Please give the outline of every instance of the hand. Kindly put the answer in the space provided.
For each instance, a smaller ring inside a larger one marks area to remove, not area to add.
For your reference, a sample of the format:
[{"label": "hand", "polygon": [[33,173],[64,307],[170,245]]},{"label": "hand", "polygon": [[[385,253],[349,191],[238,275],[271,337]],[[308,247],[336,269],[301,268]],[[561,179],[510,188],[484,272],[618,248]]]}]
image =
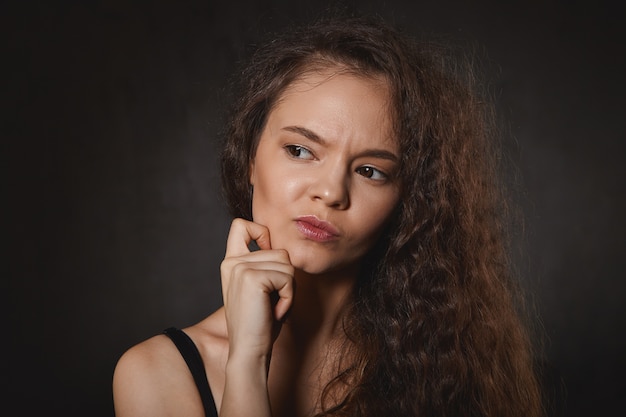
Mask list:
[{"label": "hand", "polygon": [[[280,321],[287,313],[293,300],[293,285],[294,268],[291,264],[286,250],[271,250],[269,231],[265,226],[241,219],[235,219],[232,223],[227,242],[226,254],[221,266],[222,289],[229,337],[229,361],[234,357],[254,359],[264,358],[268,360],[280,327]],[[251,253],[248,246],[253,239],[261,249]]]}]

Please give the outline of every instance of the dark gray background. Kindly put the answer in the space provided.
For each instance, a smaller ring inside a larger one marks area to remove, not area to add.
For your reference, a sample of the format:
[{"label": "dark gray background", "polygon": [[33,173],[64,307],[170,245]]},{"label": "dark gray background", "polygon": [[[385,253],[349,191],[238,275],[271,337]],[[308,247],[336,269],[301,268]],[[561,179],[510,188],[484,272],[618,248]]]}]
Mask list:
[{"label": "dark gray background", "polygon": [[[5,329],[2,344],[10,350],[2,361],[4,404],[18,406],[17,415],[112,416],[111,377],[116,360],[125,349],[171,325],[186,326],[199,320],[221,305],[218,270],[230,221],[218,196],[217,139],[228,92],[223,88],[236,66],[263,33],[314,17],[325,6],[324,2],[248,1],[60,2],[2,2],[2,155],[5,189],[3,227],[6,246],[2,290]],[[347,8],[378,13],[418,34],[441,36],[460,45],[478,45],[488,58],[487,67],[500,114],[507,122],[506,146],[519,173],[515,189],[526,220],[518,264],[525,287],[530,289],[546,334],[546,356],[567,387],[566,416],[604,416],[623,409],[625,328],[624,194],[625,106],[623,15],[603,2],[527,1],[437,1],[344,2]]]}]

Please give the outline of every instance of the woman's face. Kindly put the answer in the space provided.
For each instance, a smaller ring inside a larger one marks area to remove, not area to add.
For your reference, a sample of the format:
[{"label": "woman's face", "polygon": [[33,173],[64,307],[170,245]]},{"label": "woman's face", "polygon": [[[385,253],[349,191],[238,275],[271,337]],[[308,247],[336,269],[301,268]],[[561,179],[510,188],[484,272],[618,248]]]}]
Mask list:
[{"label": "woman's face", "polygon": [[398,146],[392,135],[392,121],[389,109],[389,94],[386,82],[333,71],[310,73],[289,86],[269,115],[250,168],[250,181],[253,186],[253,220],[269,228],[272,249],[286,249],[295,268],[311,274],[317,274],[354,267],[375,243],[399,199],[399,181],[396,176],[399,161]]}]

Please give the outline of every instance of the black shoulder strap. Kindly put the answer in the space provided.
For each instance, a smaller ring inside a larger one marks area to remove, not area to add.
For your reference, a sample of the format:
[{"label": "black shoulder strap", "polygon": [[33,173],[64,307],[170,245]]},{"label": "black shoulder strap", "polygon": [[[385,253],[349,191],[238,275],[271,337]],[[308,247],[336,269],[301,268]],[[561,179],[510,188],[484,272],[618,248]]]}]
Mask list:
[{"label": "black shoulder strap", "polygon": [[211,393],[202,359],[198,350],[191,338],[183,331],[174,327],[171,327],[163,331],[174,343],[180,352],[188,366],[192,374],[202,400],[206,417],[217,417],[217,411],[212,393]]}]

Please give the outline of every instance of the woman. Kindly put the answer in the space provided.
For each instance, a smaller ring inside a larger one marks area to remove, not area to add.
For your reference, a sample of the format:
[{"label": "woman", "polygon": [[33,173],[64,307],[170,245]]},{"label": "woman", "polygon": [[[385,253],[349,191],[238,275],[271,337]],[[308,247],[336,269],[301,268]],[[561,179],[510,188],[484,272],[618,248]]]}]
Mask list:
[{"label": "woman", "polygon": [[[381,22],[362,19],[339,19],[320,22],[281,36],[256,52],[242,78],[242,94],[231,119],[222,157],[222,174],[226,198],[234,215],[221,268],[224,307],[183,332],[171,329],[132,348],[121,357],[114,375],[115,408],[118,416],[201,416],[219,412],[219,416],[539,416],[541,407],[528,336],[517,313],[509,279],[502,219],[503,201],[496,185],[495,154],[490,143],[489,106],[472,90],[471,73],[445,64],[445,54],[435,46],[416,43]],[[193,363],[194,345],[201,355]],[[254,241],[259,250],[249,249]]]}]

